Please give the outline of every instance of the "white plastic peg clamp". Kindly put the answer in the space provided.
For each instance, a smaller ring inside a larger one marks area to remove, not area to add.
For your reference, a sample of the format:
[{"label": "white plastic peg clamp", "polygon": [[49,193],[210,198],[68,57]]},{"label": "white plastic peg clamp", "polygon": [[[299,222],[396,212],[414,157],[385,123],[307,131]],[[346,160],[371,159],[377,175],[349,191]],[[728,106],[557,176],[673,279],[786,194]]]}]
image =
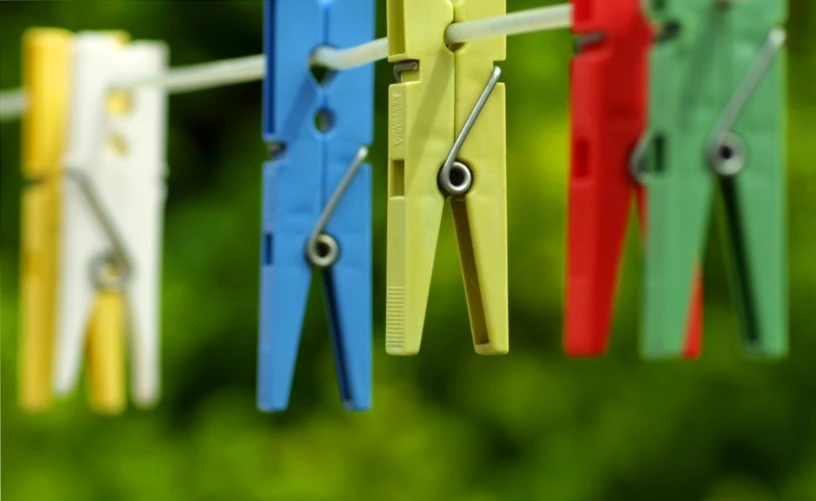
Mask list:
[{"label": "white plastic peg clamp", "polygon": [[137,42],[123,45],[120,37],[110,33],[82,33],[75,37],[71,108],[68,126],[67,150],[64,161],[58,318],[55,358],[54,387],[57,394],[65,395],[75,387],[81,370],[88,325],[97,292],[114,290],[124,295],[126,308],[124,332],[129,342],[132,393],[135,404],[144,406],[154,404],[159,398],[159,303],[162,225],[166,188],[165,148],[167,123],[166,92],[161,86],[146,86],[124,92],[111,92],[113,82],[163,72],[167,63],[167,47],[161,42]]}]

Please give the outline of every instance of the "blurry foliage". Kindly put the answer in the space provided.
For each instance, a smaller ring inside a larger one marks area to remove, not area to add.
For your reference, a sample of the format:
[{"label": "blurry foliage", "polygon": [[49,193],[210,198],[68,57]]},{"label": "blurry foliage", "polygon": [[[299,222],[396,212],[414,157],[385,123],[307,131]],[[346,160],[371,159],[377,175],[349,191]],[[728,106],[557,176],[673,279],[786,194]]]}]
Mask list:
[{"label": "blurry foliage", "polygon": [[[162,315],[164,396],[159,408],[107,419],[89,414],[82,391],[44,416],[22,416],[16,405],[16,379],[20,173],[18,124],[2,124],[0,257],[2,336],[2,487],[5,500],[100,500],[439,499],[485,501],[505,499],[600,500],[808,501],[816,498],[816,335],[811,302],[816,294],[816,92],[815,4],[808,0],[790,0],[790,240],[792,356],[779,363],[750,361],[741,356],[733,302],[726,284],[718,239],[712,237],[707,259],[705,358],[695,363],[647,363],[638,359],[636,345],[641,260],[638,237],[631,231],[610,353],[600,361],[566,360],[560,348],[565,242],[565,203],[568,157],[568,68],[572,37],[566,32],[536,34],[510,38],[504,77],[508,90],[509,203],[512,352],[508,357],[480,358],[473,354],[450,216],[444,219],[421,356],[407,359],[386,357],[383,348],[387,89],[393,77],[388,63],[377,64],[377,124],[371,159],[375,169],[375,407],[371,413],[347,414],[339,403],[323,302],[315,280],[289,412],[266,416],[254,410],[261,161],[265,151],[260,139],[261,91],[258,83],[171,97],[168,163],[171,168],[166,228]],[[262,2],[130,1],[0,3],[0,89],[20,85],[20,38],[28,26],[57,26],[74,30],[126,29],[137,39],[166,39],[175,66],[258,53],[262,47]],[[506,0],[510,11],[539,6],[540,0]],[[385,4],[378,1],[379,36],[385,36]]]}]

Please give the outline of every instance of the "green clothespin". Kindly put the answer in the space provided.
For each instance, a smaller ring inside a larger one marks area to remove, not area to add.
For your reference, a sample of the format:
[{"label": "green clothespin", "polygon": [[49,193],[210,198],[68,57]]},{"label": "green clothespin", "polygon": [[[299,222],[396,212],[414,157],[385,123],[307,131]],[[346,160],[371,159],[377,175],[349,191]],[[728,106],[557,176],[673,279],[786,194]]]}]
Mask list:
[{"label": "green clothespin", "polygon": [[648,235],[642,353],[649,358],[680,356],[683,350],[695,265],[705,246],[715,187],[719,183],[723,193],[731,261],[745,350],[750,355],[777,357],[787,354],[787,248],[785,178],[785,31],[781,26],[787,16],[786,0],[648,0],[648,11],[661,30],[651,56],[651,113],[649,131],[633,155],[632,164],[648,187]]}]

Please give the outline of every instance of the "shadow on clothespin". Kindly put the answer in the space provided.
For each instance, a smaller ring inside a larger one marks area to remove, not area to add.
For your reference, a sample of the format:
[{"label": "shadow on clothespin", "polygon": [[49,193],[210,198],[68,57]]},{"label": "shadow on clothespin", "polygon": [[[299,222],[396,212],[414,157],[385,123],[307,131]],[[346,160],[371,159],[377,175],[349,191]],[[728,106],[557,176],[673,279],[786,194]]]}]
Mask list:
[{"label": "shadow on clothespin", "polygon": [[730,261],[737,307],[740,314],[744,348],[748,354],[767,357],[783,357],[788,351],[785,180],[785,31],[781,27],[788,13],[785,0],[686,0],[682,2],[649,1],[650,17],[659,24],[659,41],[651,53],[651,113],[648,133],[633,160],[633,165],[646,164],[642,174],[648,188],[648,248],[646,264],[643,353],[649,356],[674,356],[683,350],[685,320],[689,307],[696,259],[704,249],[715,186],[721,186],[727,222]]},{"label": "shadow on clothespin", "polygon": [[[648,104],[649,52],[654,39],[653,31],[641,8],[641,0],[573,0],[576,54],[570,67],[572,125],[568,220],[568,244],[564,346],[567,354],[576,357],[602,355],[607,348],[617,281],[633,195],[636,196],[642,227],[646,216],[645,191],[630,169],[630,158],[646,128]],[[699,354],[702,316],[702,276],[695,278],[682,356],[693,358]]]},{"label": "shadow on clothespin", "polygon": [[315,49],[321,46],[345,48],[371,41],[374,35],[374,0],[266,0],[265,23],[267,73],[264,85],[264,140],[269,143],[271,160],[264,165],[263,188],[263,216],[258,381],[258,407],[267,412],[287,409],[313,268],[322,272],[330,320],[339,388],[343,403],[348,410],[368,410],[371,405],[372,351],[371,170],[364,162],[373,134],[373,66],[369,65],[340,72],[328,71],[318,80],[307,62]]},{"label": "shadow on clothespin", "polygon": [[445,199],[450,198],[455,224],[475,350],[481,355],[506,354],[509,348],[508,326],[505,95],[504,85],[499,83],[500,69],[493,64],[506,58],[506,38],[495,37],[450,48],[444,44],[444,32],[450,24],[505,14],[505,0],[442,2],[435,0],[388,0],[389,61],[394,63],[398,83],[389,87],[389,158],[386,341],[387,353],[395,355],[416,355],[420,346],[440,225]]}]

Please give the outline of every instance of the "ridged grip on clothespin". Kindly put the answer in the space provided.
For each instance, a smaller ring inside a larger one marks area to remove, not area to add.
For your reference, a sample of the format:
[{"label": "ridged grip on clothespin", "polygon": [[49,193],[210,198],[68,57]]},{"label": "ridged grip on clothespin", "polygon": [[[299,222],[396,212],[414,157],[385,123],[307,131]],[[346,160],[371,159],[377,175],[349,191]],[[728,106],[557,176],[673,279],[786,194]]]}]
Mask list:
[{"label": "ridged grip on clothespin", "polygon": [[441,41],[445,28],[453,22],[453,7],[450,2],[433,0],[389,0],[387,6],[389,51],[391,63],[418,62],[417,70],[401,72],[400,83],[389,86],[388,185],[386,327],[386,349],[389,354],[413,355],[419,352],[444,200],[436,184],[436,174],[444,163],[454,137],[454,56]]}]

